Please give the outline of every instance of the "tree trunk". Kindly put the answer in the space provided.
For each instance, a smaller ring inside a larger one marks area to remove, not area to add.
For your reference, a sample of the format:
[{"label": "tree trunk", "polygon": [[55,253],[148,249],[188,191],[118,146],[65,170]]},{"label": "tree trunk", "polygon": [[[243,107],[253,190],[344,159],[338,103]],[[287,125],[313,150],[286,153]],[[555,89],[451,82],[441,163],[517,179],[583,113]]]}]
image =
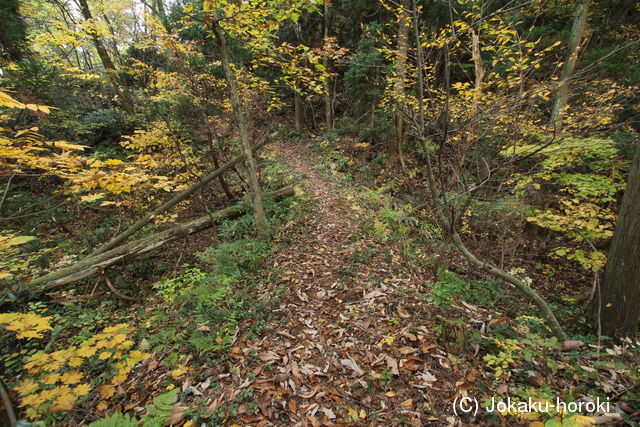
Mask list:
[{"label": "tree trunk", "polygon": [[[207,136],[213,163],[215,168],[218,169],[220,168],[219,161],[214,142],[212,132],[208,130]],[[228,199],[228,200],[232,200],[234,197],[224,177],[224,174],[219,174],[218,179],[224,192]]]},{"label": "tree trunk", "polygon": [[[330,78],[327,76],[324,82],[324,92],[325,114],[325,120],[326,132],[331,132],[333,128],[333,116],[331,96]],[[329,59],[326,50],[329,35],[330,17],[330,3],[326,0],[324,3],[324,37],[325,51],[323,54],[323,66],[326,73],[328,73],[329,67]]]},{"label": "tree trunk", "polygon": [[608,260],[600,289],[597,290],[589,308],[589,316],[594,326],[604,335],[612,337],[637,336],[640,321],[640,169],[640,148],[635,155],[629,175],[627,186],[623,198],[614,235],[608,255]]},{"label": "tree trunk", "polygon": [[[118,96],[122,102],[122,107],[129,113],[133,112],[133,101],[129,93],[121,87],[117,77],[117,70],[101,38],[95,31],[91,31],[91,36],[98,55],[100,58],[107,74]],[[86,21],[92,21],[93,19],[87,0],[79,0],[82,15]]]},{"label": "tree trunk", "polygon": [[297,132],[302,133],[303,129],[303,118],[302,103],[299,95],[296,91],[294,94],[294,112],[295,128]]},{"label": "tree trunk", "polygon": [[245,117],[242,105],[240,101],[235,73],[230,64],[226,38],[221,27],[215,18],[212,21],[212,27],[217,40],[220,51],[221,61],[227,84],[233,111],[238,126],[248,172],[255,222],[257,231],[261,234],[265,234],[268,229],[268,224],[265,215],[259,181],[257,165],[251,147],[248,126]]},{"label": "tree trunk", "polygon": [[[397,102],[400,103],[405,91],[405,85],[406,71],[408,52],[409,18],[406,1],[400,3],[401,10],[398,19],[397,56],[395,65],[397,73],[394,89],[397,98]],[[397,155],[403,170],[406,170],[404,155],[404,146],[405,142],[404,127],[404,116],[398,105],[396,112],[396,130],[397,134],[396,141],[396,149]]]},{"label": "tree trunk", "polygon": [[[153,235],[118,247],[95,256],[90,257],[68,267],[53,272],[32,281],[24,285],[21,290],[32,292],[45,291],[86,278],[118,262],[142,255],[171,242],[208,228],[225,219],[233,219],[245,214],[246,208],[241,203],[204,216]],[[289,186],[273,192],[267,193],[264,196],[279,199],[296,194],[293,186]]]},{"label": "tree trunk", "polygon": [[560,124],[563,111],[568,102],[569,92],[569,82],[573,76],[581,42],[587,22],[588,10],[591,0],[581,0],[577,7],[569,40],[567,57],[562,69],[558,93],[551,112],[550,124],[555,126]]},{"label": "tree trunk", "polygon": [[165,10],[164,1],[162,0],[154,0],[154,5],[156,13],[163,26],[164,26],[167,32],[171,32],[171,27]]},{"label": "tree trunk", "polygon": [[482,59],[479,35],[475,30],[472,30],[472,52],[474,64],[475,79],[474,86],[473,117],[466,132],[464,141],[460,148],[458,164],[454,172],[450,177],[447,187],[453,184],[459,178],[464,166],[467,155],[471,147],[476,140],[479,126],[480,116],[480,104],[485,74],[485,70]]}]

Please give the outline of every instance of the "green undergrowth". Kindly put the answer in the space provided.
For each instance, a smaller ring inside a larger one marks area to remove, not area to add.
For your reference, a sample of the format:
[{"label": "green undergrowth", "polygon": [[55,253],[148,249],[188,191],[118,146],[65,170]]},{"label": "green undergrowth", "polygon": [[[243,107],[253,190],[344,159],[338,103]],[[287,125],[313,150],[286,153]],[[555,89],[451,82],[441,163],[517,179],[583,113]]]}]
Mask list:
[{"label": "green undergrowth", "polygon": [[[167,354],[167,360],[178,361],[187,353],[204,363],[215,363],[224,357],[241,332],[249,337],[260,335],[272,318],[270,308],[277,303],[280,292],[272,292],[269,298],[259,299],[261,278],[266,276],[270,267],[264,264],[264,260],[274,249],[274,245],[283,227],[293,225],[309,211],[308,199],[303,193],[281,201],[265,200],[265,210],[272,230],[264,237],[258,237],[254,232],[253,216],[247,215],[232,221],[224,221],[217,229],[219,242],[195,254],[195,262],[181,266],[180,273],[169,275],[153,284],[158,302],[144,311],[144,326],[149,332],[148,341],[150,348]],[[286,163],[278,156],[268,153],[264,168],[268,190],[301,182],[301,177],[292,175]]]},{"label": "green undergrowth", "polygon": [[[301,191],[280,201],[265,199],[265,209],[271,230],[263,237],[256,235],[252,215],[245,215],[234,220],[222,221],[211,235],[212,245],[192,253],[178,255],[181,245],[176,245],[175,251],[132,260],[121,268],[113,268],[107,273],[120,292],[140,298],[139,304],[106,296],[100,283],[95,277],[53,294],[51,299],[32,303],[24,302],[20,311],[48,317],[53,328],[47,340],[21,340],[11,333],[0,333],[0,362],[6,368],[0,377],[10,388],[21,374],[25,360],[39,351],[53,351],[78,344],[105,328],[118,323],[126,323],[134,327],[131,337],[139,350],[151,354],[168,373],[155,390],[149,390],[146,394],[168,402],[174,403],[184,375],[198,375],[199,369],[225,362],[233,344],[240,339],[251,339],[262,334],[271,322],[277,321],[273,309],[286,289],[264,289],[264,280],[273,268],[264,261],[284,240],[283,235],[290,233],[310,210],[309,198]],[[280,157],[268,152],[262,166],[265,191],[272,191],[287,185],[303,186],[303,177],[291,172],[291,168]],[[167,414],[156,413],[149,409],[159,406],[154,404],[142,412],[144,425],[161,425],[166,422]],[[117,413],[95,425],[109,425],[112,421],[130,425],[130,416]],[[64,421],[57,414],[47,418],[54,423]],[[98,232],[89,238],[99,240]],[[186,260],[176,266],[175,259]],[[250,204],[247,197],[240,203]],[[165,392],[172,389],[173,396]],[[112,225],[105,222],[105,229]]]}]

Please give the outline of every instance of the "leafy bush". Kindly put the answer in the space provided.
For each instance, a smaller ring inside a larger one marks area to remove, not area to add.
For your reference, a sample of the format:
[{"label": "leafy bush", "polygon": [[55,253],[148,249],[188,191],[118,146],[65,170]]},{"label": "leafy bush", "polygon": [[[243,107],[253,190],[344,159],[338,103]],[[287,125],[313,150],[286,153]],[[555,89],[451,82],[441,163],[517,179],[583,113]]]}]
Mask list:
[{"label": "leafy bush", "polygon": [[100,109],[90,112],[84,116],[77,130],[79,135],[84,139],[86,143],[93,146],[107,142],[117,142],[126,130],[126,125],[124,117],[118,111],[111,109]]},{"label": "leafy bush", "polygon": [[429,297],[429,300],[438,305],[452,305],[456,299],[461,299],[469,303],[479,305],[490,305],[498,296],[502,290],[501,286],[495,282],[481,281],[473,281],[469,282],[462,280],[456,273],[446,270],[439,272],[438,281],[429,287],[433,295]]}]

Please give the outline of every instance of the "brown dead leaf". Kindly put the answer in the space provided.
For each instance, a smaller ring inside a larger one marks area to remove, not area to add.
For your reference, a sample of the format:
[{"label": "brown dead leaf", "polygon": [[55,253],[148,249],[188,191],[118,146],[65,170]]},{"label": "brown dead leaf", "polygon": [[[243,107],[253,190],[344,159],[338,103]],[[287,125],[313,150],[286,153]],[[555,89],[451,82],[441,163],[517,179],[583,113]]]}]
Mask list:
[{"label": "brown dead leaf", "polygon": [[319,387],[315,387],[311,392],[305,394],[303,393],[299,393],[298,396],[304,399],[309,399],[313,397],[319,391]]},{"label": "brown dead leaf", "polygon": [[377,297],[381,297],[386,295],[386,294],[378,290],[374,290],[365,294],[364,294],[363,298],[366,299],[373,299]]},{"label": "brown dead leaf", "polygon": [[172,425],[176,425],[180,424],[184,417],[184,413],[190,408],[188,406],[176,405],[174,405],[171,411],[172,413],[169,418],[168,422]]},{"label": "brown dead leaf", "polygon": [[421,344],[419,348],[421,352],[425,354],[429,354],[432,349],[438,348],[438,345],[434,343],[430,343],[432,344]]},{"label": "brown dead leaf", "polygon": [[156,359],[151,359],[148,363],[147,368],[147,372],[150,372],[154,370],[158,367],[159,363],[160,362]]},{"label": "brown dead leaf", "polygon": [[296,379],[302,379],[302,377],[300,373],[299,367],[296,361],[292,361],[290,367],[290,371]]},{"label": "brown dead leaf", "polygon": [[399,375],[399,371],[398,364],[397,360],[396,360],[390,356],[385,354],[385,359],[387,366],[394,376],[395,375]]},{"label": "brown dead leaf", "polygon": [[405,332],[403,335],[404,337],[413,342],[418,341],[418,339],[415,334],[409,332]]},{"label": "brown dead leaf", "polygon": [[349,359],[341,359],[340,362],[342,365],[347,367],[351,369],[359,376],[363,375],[364,373],[360,367],[353,360]]},{"label": "brown dead leaf", "polygon": [[263,361],[264,362],[279,360],[281,358],[277,354],[272,351],[266,351],[268,352],[263,352],[258,354],[259,359]]},{"label": "brown dead leaf", "polygon": [[401,354],[406,355],[412,354],[418,351],[414,348],[408,346],[404,346],[399,349]]},{"label": "brown dead leaf", "polygon": [[562,350],[565,351],[570,351],[575,350],[583,346],[584,342],[583,341],[575,340],[567,340],[563,342],[563,345]]},{"label": "brown dead leaf", "polygon": [[409,360],[405,360],[401,361],[401,367],[410,371],[416,371],[421,368],[420,367],[422,363],[413,359],[407,359]]}]

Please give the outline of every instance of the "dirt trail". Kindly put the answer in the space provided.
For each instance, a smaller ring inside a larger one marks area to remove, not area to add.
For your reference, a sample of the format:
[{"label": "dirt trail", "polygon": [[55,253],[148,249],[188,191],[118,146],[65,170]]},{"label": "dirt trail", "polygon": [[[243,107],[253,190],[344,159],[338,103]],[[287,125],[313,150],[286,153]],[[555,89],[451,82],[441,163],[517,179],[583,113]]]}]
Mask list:
[{"label": "dirt trail", "polygon": [[[373,240],[362,233],[360,221],[350,210],[350,204],[336,185],[316,171],[309,162],[310,156],[302,145],[279,142],[272,148],[291,165],[294,171],[306,177],[305,191],[315,200],[316,209],[289,246],[278,250],[271,262],[275,270],[285,272],[264,283],[264,298],[268,297],[275,283],[290,290],[278,312],[287,322],[270,330],[257,340],[240,342],[233,349],[232,356],[237,362],[220,368],[221,392],[212,396],[212,410],[239,401],[238,412],[243,423],[263,425],[275,424],[332,425],[344,423],[386,425],[401,422],[419,425],[429,418],[430,393],[442,394],[444,389],[437,387],[437,370],[450,367],[437,358],[437,346],[421,318],[425,314],[416,310],[412,292],[420,291],[423,280],[403,264],[395,248]],[[253,392],[243,404],[238,397],[251,388]],[[250,410],[253,402],[259,407],[259,411]]]}]

